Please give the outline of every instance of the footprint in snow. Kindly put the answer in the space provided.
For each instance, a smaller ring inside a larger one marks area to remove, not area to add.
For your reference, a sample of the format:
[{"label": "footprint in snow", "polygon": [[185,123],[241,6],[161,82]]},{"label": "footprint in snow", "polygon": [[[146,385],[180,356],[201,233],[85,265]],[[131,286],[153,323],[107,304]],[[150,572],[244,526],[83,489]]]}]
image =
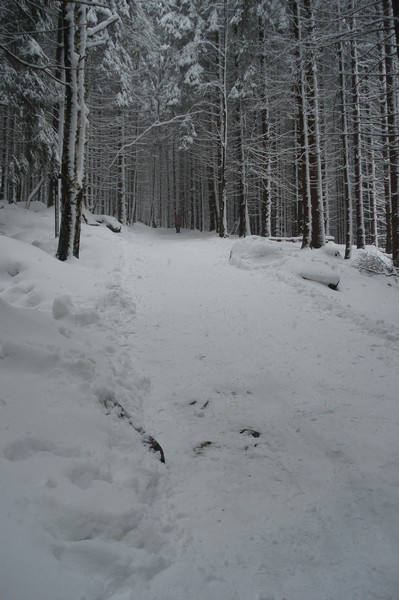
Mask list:
[{"label": "footprint in snow", "polygon": [[28,459],[36,454],[45,452],[56,456],[69,458],[72,457],[79,456],[79,453],[76,449],[61,447],[50,441],[37,438],[24,438],[10,443],[3,449],[3,457],[12,462],[27,460]]}]

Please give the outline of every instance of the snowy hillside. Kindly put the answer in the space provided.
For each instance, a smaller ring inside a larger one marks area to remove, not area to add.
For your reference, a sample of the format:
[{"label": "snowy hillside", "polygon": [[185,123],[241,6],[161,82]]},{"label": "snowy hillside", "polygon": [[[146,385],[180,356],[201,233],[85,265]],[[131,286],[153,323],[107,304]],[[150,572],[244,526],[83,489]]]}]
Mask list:
[{"label": "snowy hillside", "polygon": [[[399,600],[399,400],[399,280],[389,272],[389,260],[374,249],[355,253],[352,261],[343,261],[342,248],[331,243],[319,251],[300,251],[298,244],[277,242],[255,237],[223,240],[211,234],[148,228],[139,224],[116,235],[104,226],[83,225],[81,259],[61,263],[54,258],[52,212],[35,202],[27,212],[22,205],[0,206],[0,599],[9,600]],[[153,438],[165,452],[166,464],[150,446]]]}]

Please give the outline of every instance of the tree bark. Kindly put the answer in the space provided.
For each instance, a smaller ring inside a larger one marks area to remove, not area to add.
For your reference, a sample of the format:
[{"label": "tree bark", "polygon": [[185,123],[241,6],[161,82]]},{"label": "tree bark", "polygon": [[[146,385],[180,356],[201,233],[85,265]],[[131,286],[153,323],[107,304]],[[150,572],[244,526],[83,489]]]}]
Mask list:
[{"label": "tree bark", "polygon": [[[362,117],[360,93],[360,85],[359,66],[357,41],[354,36],[351,41],[351,59],[352,81],[352,94],[353,112],[354,134],[353,138],[354,156],[354,165],[355,183],[354,187],[356,206],[356,242],[359,249],[365,248],[364,200],[363,195],[364,178],[363,173],[363,153],[362,130]],[[351,31],[353,36],[355,35],[356,25],[354,1],[351,0]]]},{"label": "tree bark", "polygon": [[399,175],[398,126],[398,118],[397,114],[398,102],[398,95],[396,71],[397,64],[395,60],[391,39],[392,29],[392,4],[390,0],[383,0],[383,5],[385,21],[386,40],[385,47],[386,80],[387,86],[387,110],[388,140],[388,147],[390,170],[391,215],[392,231],[392,257],[395,268],[399,268],[399,183],[398,179]]},{"label": "tree bark", "polygon": [[352,223],[353,205],[352,194],[350,164],[349,135],[348,118],[347,95],[346,77],[345,70],[346,63],[345,56],[345,44],[343,38],[343,30],[340,7],[338,3],[338,12],[340,39],[339,46],[339,60],[340,82],[341,109],[342,121],[342,145],[343,177],[344,202],[345,212],[345,259],[350,259],[352,250],[352,236],[353,238]]}]

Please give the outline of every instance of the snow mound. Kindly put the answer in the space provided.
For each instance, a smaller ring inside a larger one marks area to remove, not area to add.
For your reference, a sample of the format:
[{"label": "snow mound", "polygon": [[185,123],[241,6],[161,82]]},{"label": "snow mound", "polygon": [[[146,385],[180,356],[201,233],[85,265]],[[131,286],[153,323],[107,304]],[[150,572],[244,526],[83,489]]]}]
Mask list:
[{"label": "snow mound", "polygon": [[66,295],[54,299],[52,309],[52,315],[55,320],[66,319],[71,322],[73,322],[81,326],[86,326],[91,325],[100,321],[99,315],[97,311],[88,309],[80,311],[76,310],[70,296]]},{"label": "snow mound", "polygon": [[92,213],[85,208],[82,213],[82,216],[85,223],[92,226],[98,226],[102,224],[104,225],[113,232],[120,233],[122,229],[121,223],[115,218],[111,216],[107,215],[96,215]]},{"label": "snow mound", "polygon": [[285,258],[286,254],[286,245],[281,244],[259,236],[250,236],[235,242],[231,249],[230,258],[231,264],[240,268],[247,269],[262,268],[280,259]]},{"label": "snow mound", "polygon": [[340,279],[340,277],[334,272],[330,270],[324,269],[308,269],[297,272],[305,280],[313,281],[327,286],[332,289],[337,289]]},{"label": "snow mound", "polygon": [[291,242],[276,241],[256,236],[249,236],[235,243],[231,249],[230,264],[247,270],[273,267],[308,280],[325,285],[333,289],[337,288],[340,278],[336,270],[336,261],[342,258],[339,249],[333,242],[320,249],[316,250],[301,250]]}]

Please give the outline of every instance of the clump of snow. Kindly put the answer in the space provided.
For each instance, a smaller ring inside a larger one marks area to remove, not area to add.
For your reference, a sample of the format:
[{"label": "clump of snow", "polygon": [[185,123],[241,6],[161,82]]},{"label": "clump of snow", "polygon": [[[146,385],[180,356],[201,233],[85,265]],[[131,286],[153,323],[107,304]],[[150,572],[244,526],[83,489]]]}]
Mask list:
[{"label": "clump of snow", "polygon": [[256,268],[262,268],[275,261],[286,258],[285,250],[287,248],[281,244],[259,236],[249,236],[234,243],[231,249],[230,256],[230,263],[241,268],[251,269]]},{"label": "clump of snow", "polygon": [[120,233],[122,228],[121,223],[114,217],[107,215],[101,215],[93,214],[89,211],[87,209],[83,209],[82,215],[85,223],[92,226],[98,226],[102,224],[112,231],[116,233]]},{"label": "clump of snow", "polygon": [[318,250],[307,250],[301,251],[298,246],[291,241],[287,242],[254,236],[249,236],[235,243],[232,248],[230,256],[230,263],[241,268],[247,269],[277,267],[283,272],[296,274],[303,279],[323,284],[335,290],[340,280],[340,276],[336,271],[336,259],[341,257],[338,247],[334,243],[330,243],[326,246]]},{"label": "clump of snow", "polygon": [[300,269],[299,274],[303,279],[323,284],[332,289],[337,289],[340,279],[339,275],[332,271],[324,268],[322,269]]},{"label": "clump of snow", "polygon": [[54,298],[52,309],[53,319],[60,319],[71,314],[73,307],[72,298],[68,295],[65,296]]}]

